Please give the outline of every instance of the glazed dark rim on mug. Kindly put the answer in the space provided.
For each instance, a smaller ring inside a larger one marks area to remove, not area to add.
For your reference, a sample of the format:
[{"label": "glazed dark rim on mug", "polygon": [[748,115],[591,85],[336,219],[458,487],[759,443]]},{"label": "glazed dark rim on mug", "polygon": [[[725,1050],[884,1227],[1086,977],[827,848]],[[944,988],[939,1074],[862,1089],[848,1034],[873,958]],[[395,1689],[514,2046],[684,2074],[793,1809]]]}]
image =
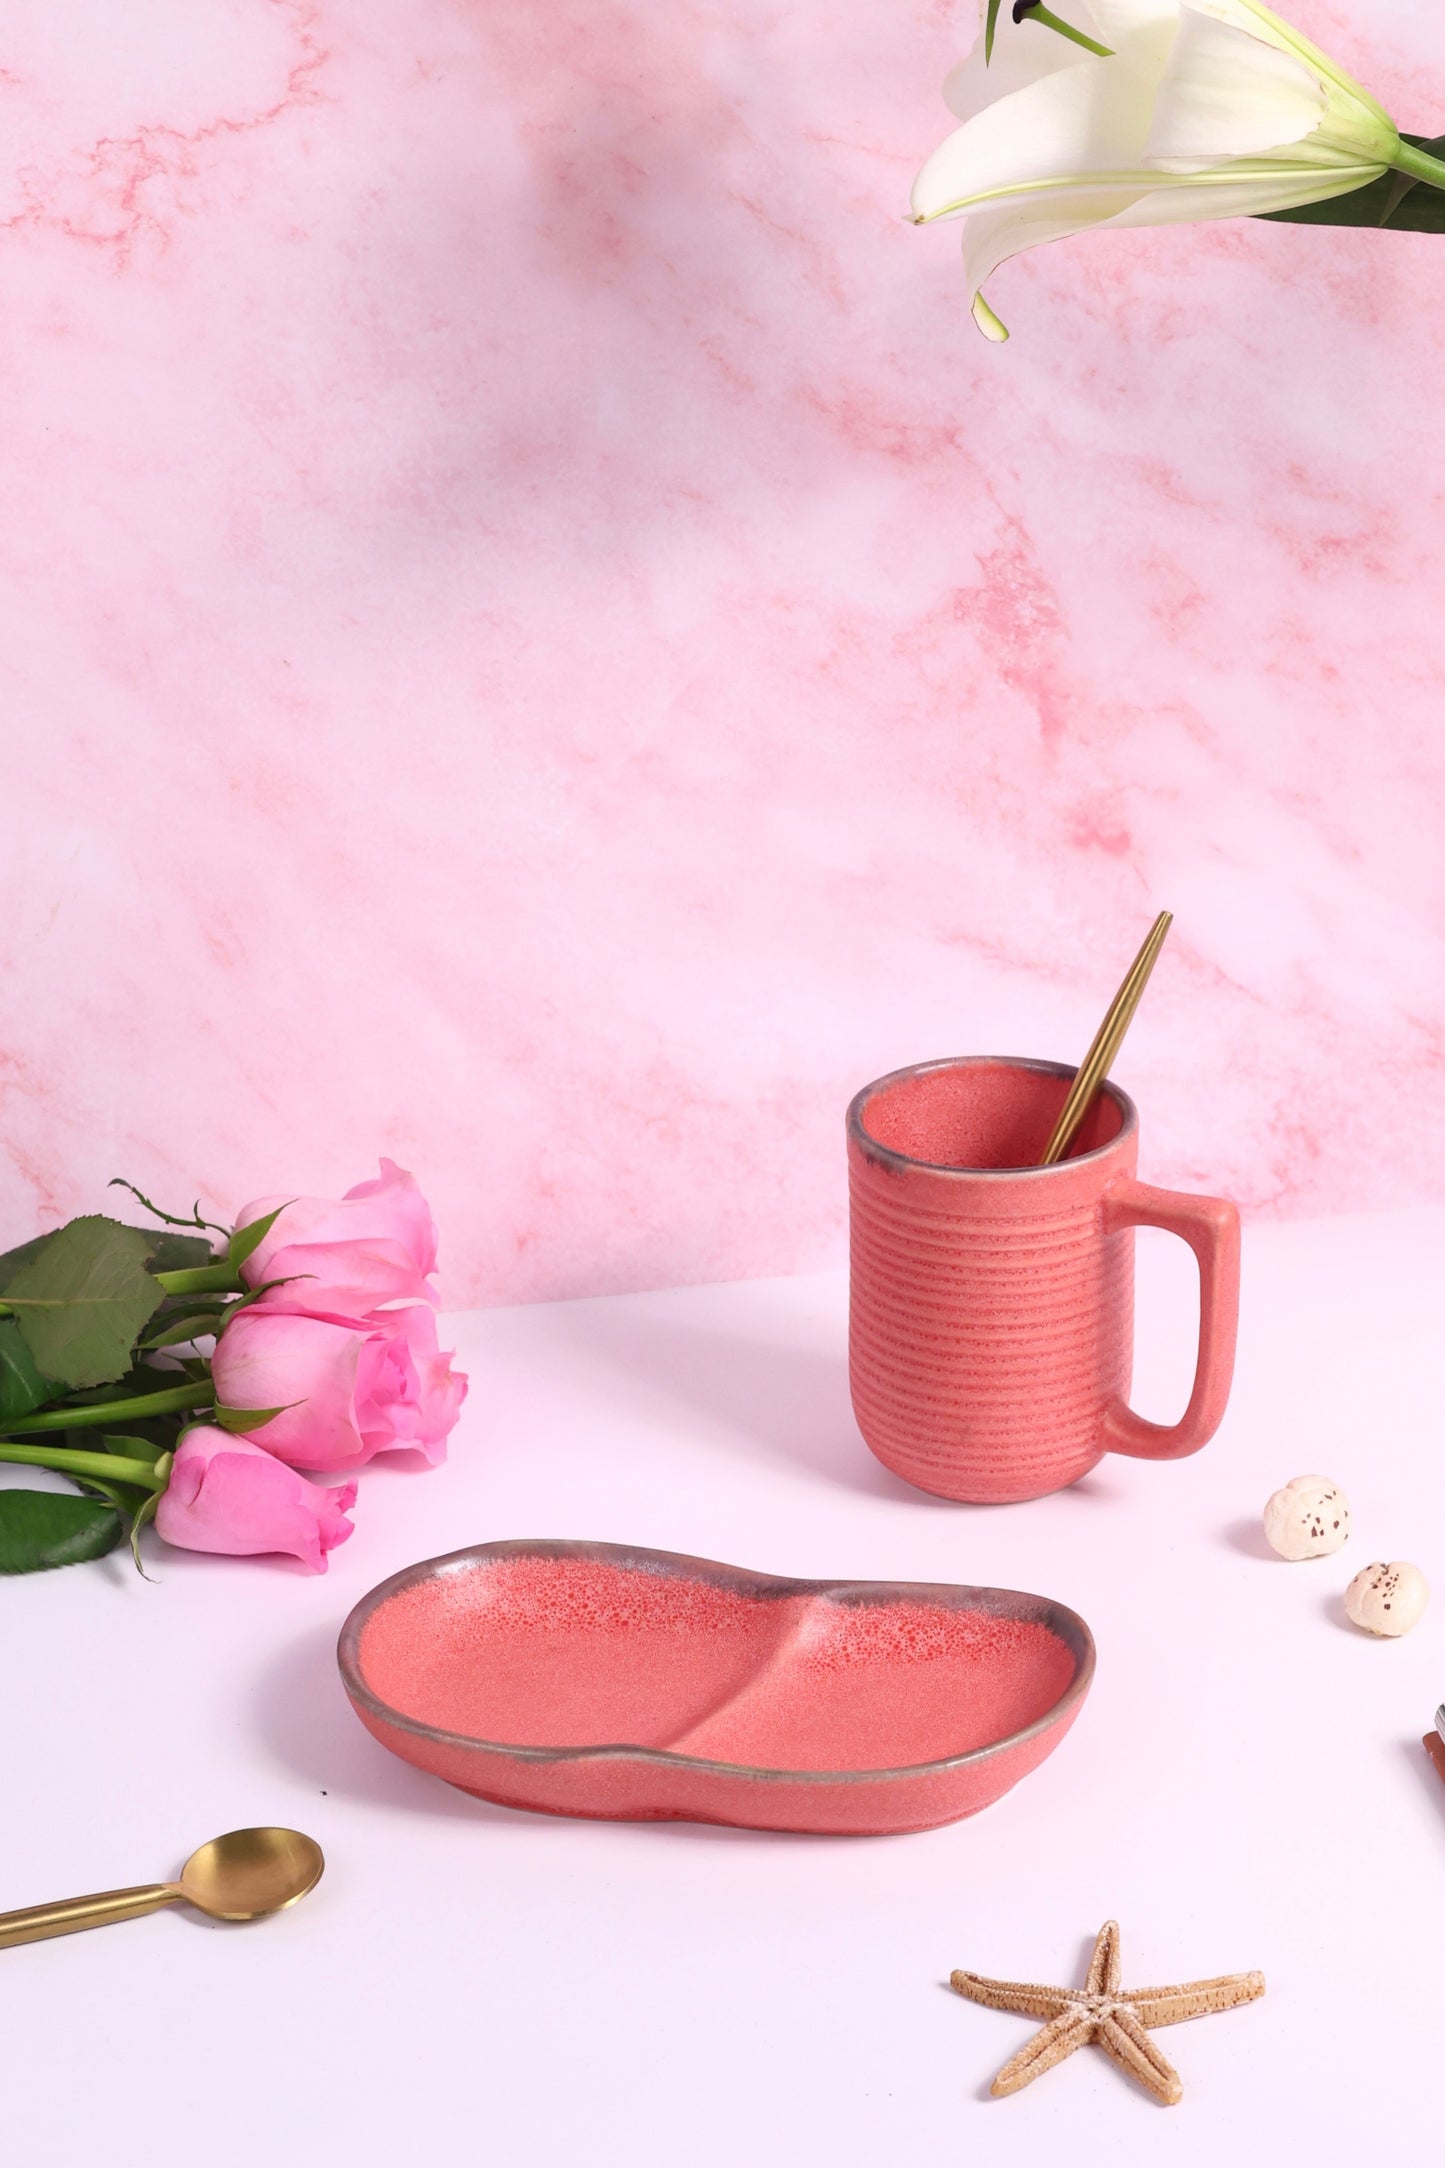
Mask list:
[{"label": "glazed dark rim on mug", "polygon": [[[620,1759],[753,1782],[812,1785],[844,1785],[923,1778],[959,1770],[1028,1743],[1069,1716],[1087,1692],[1095,1672],[1096,1647],[1087,1622],[1065,1604],[1027,1592],[961,1584],[801,1580],[761,1574],[698,1557],[642,1547],[563,1539],[516,1539],[473,1546],[418,1563],[386,1579],[361,1599],[346,1619],[338,1641],[337,1660],[348,1697],[383,1724],[445,1747],[543,1765]],[[860,1600],[931,1601],[948,1610],[975,1610],[1044,1626],[1074,1657],[1074,1675],[1057,1699],[1038,1718],[997,1740],[938,1760],[883,1769],[789,1771],[721,1761],[621,1741],[576,1747],[523,1745],[456,1733],[406,1715],[378,1696],[365,1682],[360,1663],[361,1636],[373,1615],[389,1600],[427,1581],[444,1578],[486,1562],[525,1557],[556,1558],[613,1564],[671,1577],[700,1579],[760,1600],[810,1594],[843,1598],[856,1589]]]},{"label": "glazed dark rim on mug", "polygon": [[1056,1062],[1018,1057],[977,1055],[962,1057],[947,1057],[904,1067],[878,1078],[858,1091],[848,1107],[846,1121],[848,1136],[867,1157],[901,1170],[919,1169],[964,1182],[1028,1179],[1050,1180],[1115,1152],[1138,1128],[1137,1106],[1121,1087],[1106,1079],[1100,1087],[1117,1105],[1122,1116],[1120,1129],[1102,1145],[1046,1166],[973,1168],[919,1159],[879,1142],[863,1125],[863,1107],[887,1088],[918,1077],[965,1068],[1012,1068],[1072,1082],[1077,1069]]}]

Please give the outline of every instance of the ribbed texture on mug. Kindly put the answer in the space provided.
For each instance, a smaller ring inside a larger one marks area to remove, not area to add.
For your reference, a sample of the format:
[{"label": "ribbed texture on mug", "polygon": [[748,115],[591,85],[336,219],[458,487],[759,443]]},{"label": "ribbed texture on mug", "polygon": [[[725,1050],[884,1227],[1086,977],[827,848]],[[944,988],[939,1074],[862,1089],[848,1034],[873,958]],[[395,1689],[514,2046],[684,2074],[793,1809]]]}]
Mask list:
[{"label": "ribbed texture on mug", "polygon": [[911,1180],[898,1180],[856,1154],[850,1156],[852,1276],[849,1374],[855,1411],[867,1442],[881,1460],[915,1485],[963,1501],[1000,1502],[1037,1496],[1077,1479],[1101,1457],[1101,1418],[1110,1399],[1128,1394],[1132,1349],[1133,1237],[1127,1230],[1105,1235],[1099,1196],[1064,1198],[1071,1184],[1039,1183],[1037,1211],[1012,1209],[1006,1217],[973,1216]]}]

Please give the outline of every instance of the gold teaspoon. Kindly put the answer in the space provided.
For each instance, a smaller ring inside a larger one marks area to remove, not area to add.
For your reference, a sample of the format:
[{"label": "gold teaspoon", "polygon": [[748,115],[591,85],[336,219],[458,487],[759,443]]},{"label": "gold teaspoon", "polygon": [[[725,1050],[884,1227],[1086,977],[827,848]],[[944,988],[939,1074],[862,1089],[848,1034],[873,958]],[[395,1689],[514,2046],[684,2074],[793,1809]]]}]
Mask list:
[{"label": "gold teaspoon", "polygon": [[1097,1092],[1108,1073],[1129,1026],[1172,921],[1172,913],[1161,911],[1118,991],[1076,1076],[1039,1164],[1052,1165],[1064,1157]]},{"label": "gold teaspoon", "polygon": [[177,1882],[121,1889],[0,1914],[0,1949],[141,1916],[177,1901],[188,1902],[212,1918],[236,1922],[253,1920],[289,1907],[314,1888],[323,1871],[324,1857],[315,1840],[296,1831],[275,1826],[232,1831],[206,1843],[188,1859]]}]

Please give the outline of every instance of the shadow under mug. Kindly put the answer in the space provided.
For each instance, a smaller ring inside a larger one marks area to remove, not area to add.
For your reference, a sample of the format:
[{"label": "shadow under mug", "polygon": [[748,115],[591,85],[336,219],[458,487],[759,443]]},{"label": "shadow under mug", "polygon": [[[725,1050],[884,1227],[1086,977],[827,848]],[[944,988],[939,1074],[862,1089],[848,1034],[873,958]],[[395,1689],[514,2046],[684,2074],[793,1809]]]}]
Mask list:
[{"label": "shadow under mug", "polygon": [[[1230,1201],[1152,1188],[1137,1181],[1138,1115],[1132,1100],[1111,1082],[1102,1087],[1066,1160],[1045,1168],[1038,1163],[1076,1072],[1062,1064],[971,1056],[897,1070],[859,1091],[848,1111],[851,1270],[849,1367],[853,1405],[864,1439],[882,1463],[921,1489],[961,1502],[1000,1503],[1036,1498],[1077,1481],[1109,1451],[1150,1459],[1183,1458],[1209,1441],[1223,1417],[1232,1378],[1238,1309],[1239,1218]],[[1190,1243],[1200,1274],[1200,1349],[1191,1399],[1179,1423],[1163,1427],[1139,1417],[1127,1404],[1133,1361],[1134,1228],[1162,1226]]]}]

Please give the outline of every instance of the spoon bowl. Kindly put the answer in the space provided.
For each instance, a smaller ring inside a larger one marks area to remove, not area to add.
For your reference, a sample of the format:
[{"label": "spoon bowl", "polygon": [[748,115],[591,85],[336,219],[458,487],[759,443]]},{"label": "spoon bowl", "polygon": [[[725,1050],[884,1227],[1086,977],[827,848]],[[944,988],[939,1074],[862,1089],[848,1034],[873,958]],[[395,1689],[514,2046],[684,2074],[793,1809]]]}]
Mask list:
[{"label": "spoon bowl", "polygon": [[184,1863],[178,1889],[187,1901],[212,1918],[234,1922],[254,1920],[290,1907],[316,1886],[325,1864],[320,1847],[307,1835],[285,1828],[269,1826],[229,1832],[204,1844]]}]

